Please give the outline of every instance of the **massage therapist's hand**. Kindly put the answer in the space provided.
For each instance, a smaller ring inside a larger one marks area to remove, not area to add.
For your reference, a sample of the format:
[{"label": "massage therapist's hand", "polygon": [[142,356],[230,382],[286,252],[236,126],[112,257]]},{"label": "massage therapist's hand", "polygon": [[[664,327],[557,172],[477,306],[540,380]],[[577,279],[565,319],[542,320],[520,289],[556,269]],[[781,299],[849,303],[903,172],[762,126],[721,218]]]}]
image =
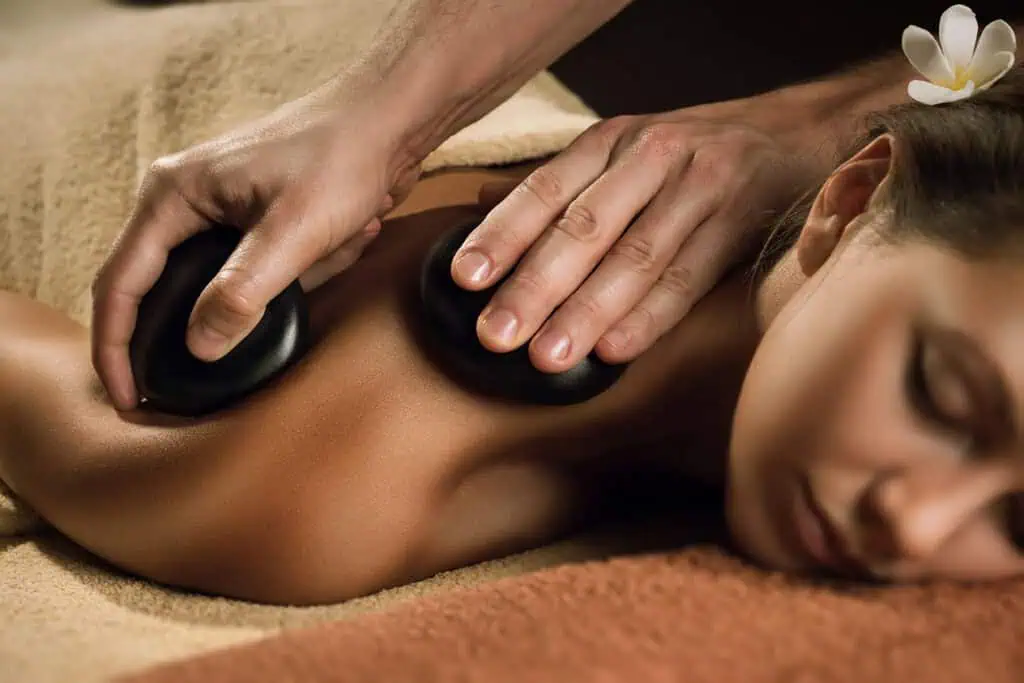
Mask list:
[{"label": "massage therapist's hand", "polygon": [[[531,174],[492,209],[478,228],[470,235],[453,261],[452,277],[466,289],[482,289],[494,284],[522,258],[513,275],[499,288],[477,322],[481,344],[495,352],[510,351],[529,341],[532,362],[540,371],[557,372],[570,368],[592,350],[612,364],[634,359],[676,324],[751,244],[747,237],[766,222],[767,215],[790,204],[808,175],[807,163],[799,163],[793,135],[772,132],[781,128],[775,103],[758,98],[695,107],[656,115],[612,118],[594,125],[561,154]],[[496,187],[490,192],[499,198],[511,188]],[[481,196],[484,205],[498,200]]]},{"label": "massage therapist's hand", "polygon": [[143,182],[136,207],[94,282],[93,362],[116,407],[127,410],[138,402],[127,351],[140,301],[160,276],[169,250],[192,235],[218,222],[244,231],[241,244],[202,295],[193,311],[187,339],[190,350],[199,358],[212,361],[224,355],[258,323],[267,304],[298,276],[308,291],[352,263],[381,227],[379,218],[396,204],[418,176],[418,161],[402,155],[385,115],[369,106],[372,97],[341,96],[337,89],[325,87],[285,106],[258,122],[155,162]]}]

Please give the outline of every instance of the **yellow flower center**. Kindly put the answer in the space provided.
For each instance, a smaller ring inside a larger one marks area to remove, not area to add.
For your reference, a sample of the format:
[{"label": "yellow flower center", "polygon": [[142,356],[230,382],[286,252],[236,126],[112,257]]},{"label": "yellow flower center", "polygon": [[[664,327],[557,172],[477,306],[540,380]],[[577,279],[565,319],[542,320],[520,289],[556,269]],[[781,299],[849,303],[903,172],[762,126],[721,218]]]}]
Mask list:
[{"label": "yellow flower center", "polygon": [[958,90],[963,89],[971,79],[971,74],[967,68],[960,66],[956,66],[954,69],[954,77],[952,81],[942,84],[943,86],[955,91]]}]

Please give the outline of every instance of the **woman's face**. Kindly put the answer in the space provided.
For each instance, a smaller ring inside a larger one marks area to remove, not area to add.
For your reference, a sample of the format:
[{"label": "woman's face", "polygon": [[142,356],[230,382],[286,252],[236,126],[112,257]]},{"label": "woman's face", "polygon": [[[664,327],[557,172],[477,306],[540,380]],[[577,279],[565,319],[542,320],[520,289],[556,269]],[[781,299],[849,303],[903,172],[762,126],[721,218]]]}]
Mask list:
[{"label": "woman's face", "polygon": [[759,561],[784,570],[825,570],[855,578],[988,580],[1024,573],[1024,266],[1020,262],[972,261],[927,243],[882,244],[866,229],[842,242],[774,311],[744,383],[736,413],[730,454],[729,521],[739,545]]}]

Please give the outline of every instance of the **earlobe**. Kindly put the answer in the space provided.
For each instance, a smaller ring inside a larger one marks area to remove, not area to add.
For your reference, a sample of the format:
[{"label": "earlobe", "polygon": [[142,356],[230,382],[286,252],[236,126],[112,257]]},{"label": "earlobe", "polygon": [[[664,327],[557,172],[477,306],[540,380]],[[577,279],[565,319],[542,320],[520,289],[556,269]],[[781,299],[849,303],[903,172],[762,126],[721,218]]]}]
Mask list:
[{"label": "earlobe", "polygon": [[876,138],[832,173],[817,195],[795,246],[800,267],[808,278],[821,267],[832,254],[849,228],[872,207],[881,187],[888,177],[891,166],[893,142],[891,135],[887,134]]}]

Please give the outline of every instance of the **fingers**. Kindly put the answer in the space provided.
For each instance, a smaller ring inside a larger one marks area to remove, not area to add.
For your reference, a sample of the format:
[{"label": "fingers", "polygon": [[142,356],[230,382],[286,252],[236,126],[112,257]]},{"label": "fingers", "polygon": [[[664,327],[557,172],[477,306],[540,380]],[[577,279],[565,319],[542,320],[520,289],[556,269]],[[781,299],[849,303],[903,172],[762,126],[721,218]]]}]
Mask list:
[{"label": "fingers", "polygon": [[[315,263],[339,247],[334,242],[336,233],[343,240],[350,225],[367,225],[373,217],[374,210],[351,221],[342,216],[325,217],[325,208],[296,193],[282,196],[273,204],[260,223],[246,233],[228,260],[200,296],[190,318],[187,334],[188,348],[198,358],[208,361],[217,360],[234,348],[259,322],[269,302]],[[337,233],[331,229],[332,224],[339,226]]]},{"label": "fingers", "polygon": [[709,292],[734,263],[741,247],[734,224],[739,217],[720,211],[700,225],[684,243],[682,247],[639,302],[599,340],[594,349],[603,360],[610,363],[629,362],[646,350],[684,318],[700,299]]},{"label": "fingers", "polygon": [[[628,153],[616,159],[610,168],[573,201],[550,229],[541,236],[516,268],[515,273],[498,290],[482,313],[478,326],[481,343],[492,350],[507,351],[518,347],[535,334],[545,320],[583,283],[633,219],[654,197],[670,172],[671,161],[666,158],[653,159],[644,154]],[[540,336],[533,345],[533,362],[539,369],[552,372],[561,370],[578,354],[573,350],[571,338],[562,333]],[[591,295],[573,297],[569,319],[599,320],[603,315],[599,299]]]},{"label": "fingers", "polygon": [[[566,370],[582,360],[609,329],[624,317],[656,286],[672,289],[676,297],[688,298],[691,275],[676,267],[673,260],[694,231],[716,209],[715,192],[689,181],[667,183],[621,238],[612,245],[598,266],[577,291],[571,295],[545,323],[530,345],[531,358],[536,366],[557,371]],[[568,352],[560,356],[554,352],[567,347]]]},{"label": "fingers", "polygon": [[[91,328],[92,363],[117,410],[130,410],[137,405],[138,397],[130,363],[129,344],[134,330],[138,306],[142,298],[157,281],[163,269],[170,249],[205,227],[207,222],[175,191],[160,193],[158,199],[140,201],[115,244],[110,255],[93,282],[93,318]],[[149,194],[157,180],[151,178],[143,197]]]},{"label": "fingers", "polygon": [[[564,151],[547,164],[535,170],[502,201],[498,204],[468,237],[453,259],[452,276],[455,282],[466,289],[481,290],[491,286],[507,273],[548,226],[560,215],[567,205],[604,172],[612,153],[606,126],[597,124],[579,137]],[[494,200],[494,193],[481,200]]]}]

